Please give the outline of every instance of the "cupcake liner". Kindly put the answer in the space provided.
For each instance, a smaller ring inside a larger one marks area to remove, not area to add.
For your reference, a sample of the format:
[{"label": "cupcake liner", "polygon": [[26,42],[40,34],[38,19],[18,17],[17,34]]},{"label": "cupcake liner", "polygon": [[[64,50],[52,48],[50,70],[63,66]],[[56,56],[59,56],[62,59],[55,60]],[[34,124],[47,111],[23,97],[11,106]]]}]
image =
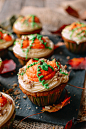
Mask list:
[{"label": "cupcake liner", "polygon": [[15,110],[12,116],[9,121],[6,122],[0,129],[12,129],[14,127],[12,127],[14,119],[15,119]]},{"label": "cupcake liner", "polygon": [[44,106],[48,105],[53,104],[57,101],[58,101],[61,95],[63,90],[66,85],[66,83],[64,84],[62,84],[53,89],[49,91],[39,92],[35,93],[31,93],[24,89],[23,88],[21,85],[19,85],[21,90],[22,90],[22,92],[26,94],[30,100],[32,102],[36,105],[40,106]]},{"label": "cupcake liner", "polygon": [[55,93],[51,94],[47,96],[33,97],[35,96],[28,96],[31,102],[32,102],[36,105],[40,106],[44,106],[49,105],[54,103],[58,100],[59,100],[60,97],[63,90],[62,88],[61,90],[60,90]]},{"label": "cupcake liner", "polygon": [[65,43],[66,48],[73,53],[79,54],[78,53],[82,54],[86,52],[86,42],[85,42],[78,44],[76,42],[69,40],[68,40],[63,37],[62,37]]}]

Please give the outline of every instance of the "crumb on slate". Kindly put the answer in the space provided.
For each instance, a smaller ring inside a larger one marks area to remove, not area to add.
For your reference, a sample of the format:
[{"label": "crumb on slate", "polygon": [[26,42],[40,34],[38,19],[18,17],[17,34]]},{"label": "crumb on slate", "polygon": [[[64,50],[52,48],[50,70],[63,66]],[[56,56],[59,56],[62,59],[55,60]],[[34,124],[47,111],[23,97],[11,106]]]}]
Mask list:
[{"label": "crumb on slate", "polygon": [[65,57],[69,60],[70,58],[70,56]]},{"label": "crumb on slate", "polygon": [[20,91],[18,90],[17,89],[14,93],[14,95],[16,95],[20,94]]},{"label": "crumb on slate", "polygon": [[17,109],[19,109],[19,106],[16,106]]},{"label": "crumb on slate", "polygon": [[9,94],[13,92],[13,89],[10,89],[6,90],[6,93]]},{"label": "crumb on slate", "polygon": [[38,107],[35,108],[38,109]]},{"label": "crumb on slate", "polygon": [[16,87],[18,86],[17,83],[15,83],[11,86]]},{"label": "crumb on slate", "polygon": [[27,108],[30,109],[31,109],[31,107]]},{"label": "crumb on slate", "polygon": [[22,97],[25,99],[28,97],[25,95]]}]

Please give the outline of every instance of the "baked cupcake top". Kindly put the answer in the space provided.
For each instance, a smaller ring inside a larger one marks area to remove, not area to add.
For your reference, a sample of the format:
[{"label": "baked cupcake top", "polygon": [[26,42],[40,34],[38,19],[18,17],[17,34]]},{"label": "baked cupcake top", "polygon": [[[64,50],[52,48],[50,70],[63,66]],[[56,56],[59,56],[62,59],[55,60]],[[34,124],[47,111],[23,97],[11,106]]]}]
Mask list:
[{"label": "baked cupcake top", "polygon": [[37,34],[30,34],[32,35],[23,36],[19,39],[16,39],[15,44],[13,48],[13,52],[22,57],[27,58],[25,59],[32,58],[39,58],[44,57],[50,54],[54,49],[54,45],[53,43],[48,37]]},{"label": "baked cupcake top", "polygon": [[2,92],[0,92],[0,126],[2,126],[10,119],[13,114],[15,109],[15,105],[13,99],[8,95]]},{"label": "baked cupcake top", "polygon": [[79,22],[75,22],[70,25],[66,27],[62,30],[62,36],[67,39],[74,41],[78,44],[85,42],[86,42],[86,24]]},{"label": "baked cupcake top", "polygon": [[15,22],[13,26],[16,30],[18,30],[22,32],[29,32],[39,29],[43,28],[42,27],[42,25],[38,17],[34,15],[30,15],[26,16],[20,16]]},{"label": "baked cupcake top", "polygon": [[37,58],[33,58],[35,59],[30,59],[24,67],[19,70],[18,79],[20,85],[25,89],[30,92],[35,93],[33,92],[38,92],[47,91],[52,89],[58,86],[63,83],[67,83],[69,79],[69,77],[68,73],[66,69],[67,67],[60,64],[61,63],[55,60],[57,59],[54,59],[51,61],[48,60],[43,58],[39,59]]},{"label": "baked cupcake top", "polygon": [[12,45],[14,40],[14,36],[10,33],[8,31],[2,30],[0,27],[0,47],[1,51],[3,49],[5,49]]}]

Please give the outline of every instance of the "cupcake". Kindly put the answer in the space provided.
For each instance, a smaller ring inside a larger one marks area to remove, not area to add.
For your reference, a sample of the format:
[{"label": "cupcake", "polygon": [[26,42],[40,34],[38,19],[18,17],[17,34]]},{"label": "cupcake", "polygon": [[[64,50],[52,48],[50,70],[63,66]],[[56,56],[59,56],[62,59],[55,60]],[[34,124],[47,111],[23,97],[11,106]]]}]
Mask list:
[{"label": "cupcake", "polygon": [[8,129],[12,124],[15,117],[15,105],[13,99],[8,95],[2,92],[0,92],[0,129]]},{"label": "cupcake", "polygon": [[68,50],[74,53],[86,53],[86,24],[78,22],[75,22],[70,25],[65,27],[62,31],[62,37]]},{"label": "cupcake", "polygon": [[46,58],[48,57],[53,53],[54,49],[54,45],[53,43],[48,37],[37,34],[33,34],[29,35],[20,37],[22,38],[16,39],[15,44],[13,48],[13,52],[14,54],[19,60],[22,65],[26,64],[27,61],[31,58],[42,58],[42,57]]},{"label": "cupcake", "polygon": [[19,37],[22,35],[32,34],[39,33],[40,33],[40,32],[42,29],[42,25],[38,17],[34,15],[30,15],[26,16],[20,16],[15,22],[13,26],[13,30],[17,35]]},{"label": "cupcake", "polygon": [[57,101],[59,100],[61,94],[69,79],[69,77],[68,73],[66,69],[66,66],[61,65],[60,62],[56,61],[56,59],[54,59],[51,61],[50,61],[46,59],[42,58],[37,60],[33,59],[30,59],[27,63],[26,65],[19,69],[18,78],[19,86],[23,93],[26,94],[33,103],[39,106],[44,106],[48,105],[53,104]]},{"label": "cupcake", "polygon": [[8,50],[8,46],[9,47],[13,44],[14,38],[12,34],[4,30],[3,31],[0,27],[0,57],[2,57],[6,55]]}]

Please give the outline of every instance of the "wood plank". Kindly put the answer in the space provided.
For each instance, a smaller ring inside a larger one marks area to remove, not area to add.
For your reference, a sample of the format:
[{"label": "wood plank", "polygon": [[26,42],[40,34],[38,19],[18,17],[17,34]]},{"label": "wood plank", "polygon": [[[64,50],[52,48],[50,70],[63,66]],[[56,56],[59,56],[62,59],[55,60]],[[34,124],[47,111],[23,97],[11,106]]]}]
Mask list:
[{"label": "wood plank", "polygon": [[0,20],[2,21],[7,20],[5,19],[15,14],[19,14],[24,2],[23,0],[6,0],[4,5],[0,13]]},{"label": "wood plank", "polygon": [[31,6],[40,7],[44,7],[44,4],[45,0],[25,0],[24,5],[25,6]]}]

